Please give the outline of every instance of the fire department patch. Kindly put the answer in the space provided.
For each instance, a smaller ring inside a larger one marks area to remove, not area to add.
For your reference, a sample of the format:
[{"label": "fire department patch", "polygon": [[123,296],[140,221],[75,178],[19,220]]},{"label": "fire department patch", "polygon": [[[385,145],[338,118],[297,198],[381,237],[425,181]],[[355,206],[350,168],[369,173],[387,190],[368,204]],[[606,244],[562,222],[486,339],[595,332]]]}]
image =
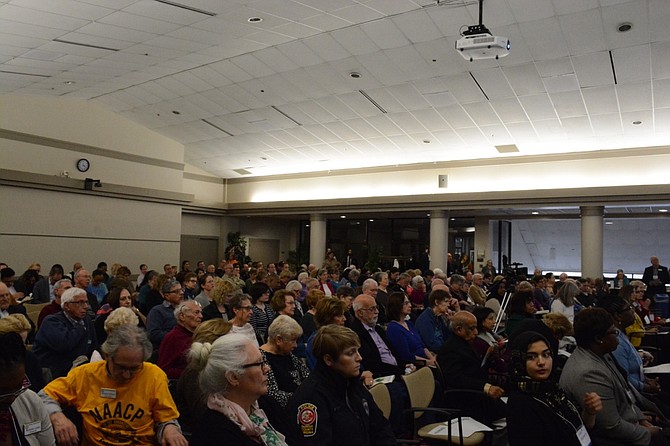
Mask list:
[{"label": "fire department patch", "polygon": [[302,433],[304,437],[310,437],[315,435],[317,431],[317,421],[318,423],[317,407],[310,403],[303,403],[298,408],[297,421],[301,428]]}]

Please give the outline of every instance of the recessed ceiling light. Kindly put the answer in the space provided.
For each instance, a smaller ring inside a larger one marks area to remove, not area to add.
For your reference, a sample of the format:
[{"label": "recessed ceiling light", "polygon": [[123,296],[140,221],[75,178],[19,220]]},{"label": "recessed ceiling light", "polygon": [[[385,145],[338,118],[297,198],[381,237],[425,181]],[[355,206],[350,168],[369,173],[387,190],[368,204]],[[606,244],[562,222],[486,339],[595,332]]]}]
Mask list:
[{"label": "recessed ceiling light", "polygon": [[427,213],[426,216],[429,217],[432,215],[429,213]]},{"label": "recessed ceiling light", "polygon": [[530,214],[535,215],[539,215],[539,212],[538,211],[534,211]]},{"label": "recessed ceiling light", "polygon": [[67,81],[63,83],[67,85],[72,85],[76,83],[73,81]]},{"label": "recessed ceiling light", "polygon": [[263,18],[259,17],[250,17],[249,19],[248,17],[248,22],[253,23],[258,23],[263,21]]},{"label": "recessed ceiling light", "polygon": [[356,72],[351,72],[349,74],[351,78],[358,79],[362,77],[362,75],[360,73]]},{"label": "recessed ceiling light", "polygon": [[613,225],[613,222],[610,221],[606,221],[605,224],[608,225]]},{"label": "recessed ceiling light", "polygon": [[457,218],[452,218],[454,217],[450,218],[450,221],[455,221],[456,219]]},{"label": "recessed ceiling light", "polygon": [[305,227],[309,228],[310,226],[310,224],[305,224]]},{"label": "recessed ceiling light", "polygon": [[345,219],[347,217],[345,215],[341,215],[340,217],[341,219]]},{"label": "recessed ceiling light", "polygon": [[634,120],[636,121],[632,121],[632,124],[638,126],[636,125],[640,125],[644,122],[640,120]]},{"label": "recessed ceiling light", "polygon": [[423,140],[423,143],[425,144],[429,144],[432,142],[430,141],[432,140],[427,139]]},{"label": "recessed ceiling light", "polygon": [[622,22],[624,23],[620,23],[617,28],[619,32],[627,32],[631,30],[633,26],[633,24],[629,22]]},{"label": "recessed ceiling light", "polygon": [[360,225],[360,221],[359,223],[357,220],[356,225]]},{"label": "recessed ceiling light", "polygon": [[369,222],[374,222],[374,219],[369,219]]},{"label": "recessed ceiling light", "polygon": [[659,212],[663,213],[667,213],[668,211],[668,209],[659,209]]}]

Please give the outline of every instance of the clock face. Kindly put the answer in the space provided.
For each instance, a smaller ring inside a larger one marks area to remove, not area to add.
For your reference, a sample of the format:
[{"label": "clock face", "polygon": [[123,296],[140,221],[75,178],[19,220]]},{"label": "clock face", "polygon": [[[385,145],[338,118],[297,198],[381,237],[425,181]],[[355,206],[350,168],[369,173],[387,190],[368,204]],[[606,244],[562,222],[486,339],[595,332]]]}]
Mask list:
[{"label": "clock face", "polygon": [[89,169],[90,165],[89,161],[86,159],[82,158],[77,161],[77,169],[82,172],[85,172]]}]

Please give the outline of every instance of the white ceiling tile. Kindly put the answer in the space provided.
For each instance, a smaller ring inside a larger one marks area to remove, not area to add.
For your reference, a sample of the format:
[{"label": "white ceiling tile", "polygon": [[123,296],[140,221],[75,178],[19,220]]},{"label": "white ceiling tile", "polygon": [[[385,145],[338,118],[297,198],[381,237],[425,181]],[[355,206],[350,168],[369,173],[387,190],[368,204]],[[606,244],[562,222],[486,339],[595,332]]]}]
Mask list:
[{"label": "white ceiling tile", "polygon": [[531,2],[527,2],[523,0],[508,0],[508,4],[509,4],[515,17],[518,22],[526,22],[536,20],[550,18],[553,14],[553,6],[550,0],[539,0]]},{"label": "white ceiling tile", "polygon": [[621,85],[617,85],[616,88],[618,98],[621,112],[625,112],[643,110],[647,110],[652,108],[652,102],[651,85],[647,82],[642,83],[633,83]]},{"label": "white ceiling tile", "polygon": [[519,99],[524,109],[533,121],[540,119],[549,119],[556,118],[556,113],[548,95],[546,94],[540,94],[534,95],[520,97]]},{"label": "white ceiling tile", "polygon": [[332,61],[344,59],[353,55],[347,51],[330,33],[326,33],[308,38],[303,41],[309,48],[320,56],[324,61]]},{"label": "white ceiling tile", "polygon": [[670,30],[667,25],[667,19],[670,15],[670,3],[665,0],[649,0],[649,17],[651,40],[653,42],[670,40]]},{"label": "white ceiling tile", "polygon": [[349,99],[332,96],[326,97],[317,99],[316,102],[325,110],[339,120],[345,120],[359,117],[356,112],[349,107],[345,101]]},{"label": "white ceiling tile", "polygon": [[[652,110],[639,110],[632,112],[622,112],[622,118],[624,135],[628,135],[643,136],[653,132],[654,128],[653,119],[653,114]],[[641,121],[641,124],[637,125],[632,122]]]},{"label": "white ceiling tile", "polygon": [[386,88],[390,94],[400,102],[404,107],[406,109],[411,111],[428,108],[430,105],[424,96],[415,88],[409,84],[402,84]]},{"label": "white ceiling tile", "polygon": [[394,17],[392,20],[410,42],[415,43],[429,41],[442,37],[442,34],[426,12],[422,10]]},{"label": "white ceiling tile", "polygon": [[651,45],[652,74],[654,78],[665,78],[670,77],[670,42],[656,42]]},{"label": "white ceiling tile", "polygon": [[542,60],[553,59],[568,56],[569,52],[565,41],[562,34],[558,20],[555,17],[546,19],[523,23],[518,24],[525,41],[529,48],[532,55],[535,60]]},{"label": "white ceiling tile", "polygon": [[461,75],[449,76],[444,78],[444,81],[447,86],[449,91],[454,95],[461,104],[472,102],[477,102],[486,98],[471,77],[467,74],[463,74]]},{"label": "white ceiling tile", "polygon": [[508,131],[512,136],[517,144],[527,143],[531,143],[539,141],[535,129],[530,122],[526,121],[520,121],[522,122],[517,122],[506,124],[506,127]]},{"label": "white ceiling tile", "polygon": [[465,128],[470,127],[475,127],[475,124],[469,116],[460,105],[453,105],[455,106],[442,107],[437,110],[444,119],[449,123],[452,128],[457,129]]},{"label": "white ceiling tile", "polygon": [[358,55],[369,54],[381,49],[375,44],[371,38],[366,35],[360,27],[356,26],[342,30],[336,30],[331,33],[334,39],[348,51],[351,55]]},{"label": "white ceiling tile", "polygon": [[502,123],[495,112],[488,102],[481,102],[479,103],[472,103],[463,105],[463,108],[478,126],[493,125],[498,125]]},{"label": "white ceiling tile", "polygon": [[579,91],[579,86],[577,78],[575,74],[566,74],[549,77],[542,78],[545,85],[547,93],[552,93],[574,91]]},{"label": "white ceiling tile", "polygon": [[603,51],[607,49],[601,15],[599,8],[589,10],[567,15],[560,16],[559,20],[561,28],[566,39],[570,54],[576,55]]},{"label": "white ceiling tile", "polygon": [[362,66],[378,81],[383,85],[395,85],[407,81],[408,77],[401,71],[397,69],[396,63],[383,52],[379,52],[369,55],[356,57],[360,64]]},{"label": "white ceiling tile", "polygon": [[[605,37],[609,49],[622,48],[644,44],[649,39],[649,25],[647,11],[647,7],[641,7],[641,4],[645,5],[648,1],[629,1],[629,2],[602,8],[603,25],[605,30]],[[630,31],[623,33],[618,31],[618,25],[625,22],[631,22],[634,26]]]},{"label": "white ceiling tile", "polygon": [[597,114],[602,114],[619,113],[619,107],[615,87],[613,86],[597,87],[585,88],[581,90],[587,110],[590,115]]},{"label": "white ceiling tile", "polygon": [[210,44],[199,43],[182,39],[173,38],[165,35],[159,36],[144,42],[147,45],[160,47],[189,52],[196,52],[208,48]]},{"label": "white ceiling tile", "polygon": [[491,147],[492,145],[479,128],[476,127],[472,128],[465,128],[457,129],[456,132],[465,142],[467,146],[472,148]]},{"label": "white ceiling tile", "polygon": [[514,93],[501,68],[497,67],[491,69],[471,72],[477,82],[491,100],[496,99],[513,97]]},{"label": "white ceiling tile", "polygon": [[480,129],[489,143],[492,145],[501,145],[514,144],[514,139],[503,124],[499,124],[497,125],[492,125],[480,126]]},{"label": "white ceiling tile", "polygon": [[381,137],[382,135],[381,131],[374,127],[371,123],[364,119],[359,118],[345,121],[343,122],[361,137],[364,138],[372,138]]},{"label": "white ceiling tile", "polygon": [[648,82],[651,78],[651,61],[650,46],[646,44],[645,45],[616,49],[612,51],[612,56],[616,72],[617,82],[622,83],[633,82],[646,80]]},{"label": "white ceiling tile", "polygon": [[279,51],[300,67],[305,67],[319,64],[323,62],[323,59],[302,42],[298,41],[294,41],[278,46]]},{"label": "white ceiling tile", "polygon": [[367,118],[367,122],[373,127],[377,130],[383,135],[388,137],[403,134],[403,131],[390,119],[385,115],[378,115]]},{"label": "white ceiling tile", "polygon": [[575,116],[573,117],[561,118],[562,127],[569,139],[591,138],[594,134],[589,118],[586,116]]},{"label": "white ceiling tile", "polygon": [[609,85],[613,85],[614,81],[613,75],[611,69],[611,64],[608,52],[599,52],[580,56],[572,57],[573,64],[578,81],[582,88]]},{"label": "white ceiling tile", "polygon": [[544,60],[536,62],[537,71],[542,78],[565,75],[574,73],[573,65],[570,57],[562,57],[548,60]]},{"label": "white ceiling tile", "polygon": [[553,142],[557,140],[566,139],[567,137],[564,131],[560,121],[557,119],[547,119],[543,120],[535,120],[532,122],[537,132],[540,136],[540,140],[545,141]]},{"label": "white ceiling tile", "polygon": [[653,94],[654,108],[670,107],[670,79],[660,79],[654,81],[653,86]]},{"label": "white ceiling tile", "polygon": [[270,75],[275,73],[271,68],[266,65],[253,55],[251,54],[245,54],[230,59],[231,62],[239,67],[246,72],[251,76],[256,77],[261,77]]},{"label": "white ceiling tile", "polygon": [[503,67],[503,71],[508,81],[515,92],[518,96],[522,96],[545,92],[545,87],[534,63],[515,66]]},{"label": "white ceiling tile", "polygon": [[400,113],[387,114],[388,118],[392,120],[401,130],[408,134],[416,133],[427,132],[427,130],[415,116],[408,112],[404,112]]},{"label": "white ceiling tile", "polygon": [[654,111],[654,122],[656,129],[661,129],[665,131],[670,128],[670,108],[656,108]]},{"label": "white ceiling tile", "polygon": [[[344,28],[350,26],[352,22],[333,14],[326,13],[308,18],[302,21],[303,24],[318,32],[326,32]],[[284,28],[278,26],[277,30],[283,32]],[[309,34],[314,36],[315,33]]]},{"label": "white ceiling tile", "polygon": [[591,121],[594,131],[595,136],[599,137],[621,135],[623,132],[620,113],[609,113],[607,114],[595,114],[590,116]]},{"label": "white ceiling tile", "polygon": [[155,20],[151,18],[141,16],[123,11],[116,11],[97,20],[100,23],[122,27],[157,34],[165,34],[178,29],[181,25],[160,20]]},{"label": "white ceiling tile", "polygon": [[518,99],[514,97],[515,98],[491,100],[490,104],[502,122],[508,124],[514,122],[528,121],[528,117],[525,112]]},{"label": "white ceiling tile", "polygon": [[326,128],[335,135],[342,141],[353,140],[360,138],[360,136],[352,129],[342,122],[332,122],[323,125]]},{"label": "white ceiling tile", "polygon": [[205,17],[200,13],[187,10],[158,2],[146,1],[135,2],[124,9],[125,12],[164,21],[182,25],[188,25],[199,22]]},{"label": "white ceiling tile", "polygon": [[424,127],[433,131],[437,131],[446,130],[450,128],[448,124],[440,114],[435,109],[431,108],[430,109],[418,110],[411,112],[415,119],[422,123]]},{"label": "white ceiling tile", "polygon": [[597,8],[599,5],[598,0],[553,0],[554,9],[558,15],[572,14],[573,13],[586,11]]},{"label": "white ceiling tile", "polygon": [[375,9],[387,15],[393,15],[410,11],[420,8],[418,4],[413,1],[401,0],[365,0],[365,4],[371,8]]},{"label": "white ceiling tile", "polygon": [[[89,23],[89,19],[83,18],[69,17],[65,15],[58,14],[27,8],[20,7],[9,4],[0,7],[0,19],[13,21],[26,24],[42,26],[68,31],[73,31]],[[6,28],[4,32],[10,32]]]},{"label": "white ceiling tile", "polygon": [[549,95],[559,118],[568,118],[578,116],[586,116],[586,108],[584,105],[584,101],[582,98],[581,92],[577,91],[564,91],[559,93],[550,93]]}]

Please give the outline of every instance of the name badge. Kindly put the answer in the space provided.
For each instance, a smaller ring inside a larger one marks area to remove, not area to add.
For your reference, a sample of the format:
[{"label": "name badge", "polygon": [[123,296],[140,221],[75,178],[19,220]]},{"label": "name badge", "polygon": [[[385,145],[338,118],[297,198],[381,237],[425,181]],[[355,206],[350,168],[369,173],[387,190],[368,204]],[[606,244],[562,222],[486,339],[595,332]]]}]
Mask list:
[{"label": "name badge", "polygon": [[41,421],[37,421],[31,422],[23,425],[23,432],[24,436],[26,436],[37,433],[42,431]]},{"label": "name badge", "polygon": [[116,389],[101,388],[100,393],[101,398],[106,398],[115,399],[117,395],[117,393]]},{"label": "name badge", "polygon": [[577,436],[579,441],[582,446],[591,446],[592,444],[591,440],[586,429],[583,423],[577,431]]}]

